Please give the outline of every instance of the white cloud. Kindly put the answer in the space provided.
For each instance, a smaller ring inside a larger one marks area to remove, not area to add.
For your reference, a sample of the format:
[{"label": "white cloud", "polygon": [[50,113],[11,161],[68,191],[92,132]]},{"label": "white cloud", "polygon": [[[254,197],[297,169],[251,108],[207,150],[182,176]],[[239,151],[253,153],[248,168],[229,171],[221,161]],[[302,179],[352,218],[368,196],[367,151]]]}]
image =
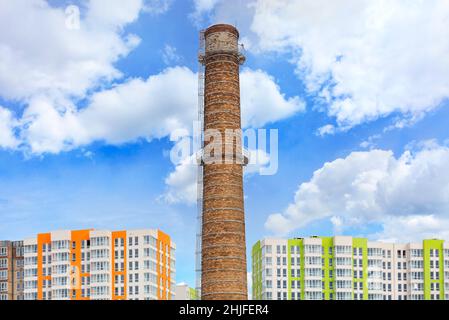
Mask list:
[{"label": "white cloud", "polygon": [[95,0],[93,1],[89,1],[86,22],[95,28],[103,25],[109,27],[116,28],[120,28],[129,23],[137,19],[140,12],[144,5],[144,0],[131,0],[124,2],[120,0]]},{"label": "white cloud", "polygon": [[80,117],[85,125],[91,130],[92,139],[98,140],[102,139],[111,144],[118,144],[134,140],[140,137],[150,139],[168,136],[176,129],[190,129],[192,121],[196,118],[196,91],[197,87],[196,76],[192,71],[184,67],[167,68],[161,73],[150,77],[146,80],[133,79],[110,90],[98,93],[93,96],[90,106],[80,113]]},{"label": "white cloud", "polygon": [[334,233],[336,234],[340,234],[342,231],[344,224],[341,218],[337,216],[332,216],[330,219],[331,222],[334,228]]},{"label": "white cloud", "polygon": [[269,166],[271,159],[270,160],[270,155],[266,151],[261,149],[256,149],[258,150],[248,150],[249,154],[249,163],[244,168],[244,173],[246,176],[250,176],[259,172],[262,168],[266,168]]},{"label": "white cloud", "polygon": [[18,0],[14,1],[1,1],[0,6],[0,41],[0,95],[6,99],[27,101],[37,95],[44,95],[53,97],[83,97],[88,90],[99,85],[104,81],[108,81],[121,77],[121,72],[112,65],[121,57],[126,56],[139,42],[138,38],[131,34],[122,34],[122,27],[136,20],[142,5],[141,0],[121,1],[91,1],[87,3],[85,18],[80,21],[80,29],[76,30],[66,27],[67,17],[64,8],[52,8],[44,0]]},{"label": "white cloud", "polygon": [[195,0],[193,1],[194,5],[194,12],[192,12],[191,17],[197,24],[201,23],[204,14],[209,14],[214,8],[221,0]]},{"label": "white cloud", "polygon": [[[158,13],[167,11],[171,1],[155,0],[151,1],[131,0],[125,4],[121,1],[87,1],[81,12],[80,29],[68,28],[65,8],[51,6],[44,0],[18,0],[0,3],[0,29],[10,31],[0,33],[0,94],[6,101],[15,100],[24,105],[23,116],[15,119],[8,109],[1,109],[0,144],[4,148],[20,149],[32,154],[59,153],[88,145],[98,140],[110,144],[122,144],[142,138],[149,140],[170,136],[175,130],[191,131],[192,122],[196,119],[197,91],[197,75],[189,69],[181,67],[169,68],[146,79],[129,79],[120,84],[112,84],[124,75],[113,65],[137,46],[140,40],[136,35],[123,33],[125,26],[137,20],[142,11]],[[286,97],[281,91],[274,78],[264,71],[245,69],[241,72],[242,122],[245,127],[255,127],[281,120],[305,109],[304,102],[298,97]],[[167,200],[189,202],[194,201],[192,182],[195,177],[181,164],[167,178],[166,182],[169,188]],[[165,56],[173,64],[180,60],[173,47],[166,47]],[[205,12],[214,7],[216,1],[197,2],[199,12]],[[86,100],[86,105],[81,108],[76,104],[80,100]],[[14,28],[17,24],[17,17],[20,17],[20,27]]]},{"label": "white cloud", "polygon": [[38,154],[47,153],[58,153],[62,151],[70,150],[89,141],[89,134],[86,128],[83,128],[80,122],[76,108],[70,101],[64,100],[59,105],[55,105],[55,102],[48,98],[40,96],[32,99],[29,104],[20,120],[20,138],[25,144],[26,152]]},{"label": "white cloud", "polygon": [[242,127],[260,127],[267,123],[272,122],[287,118],[298,112],[305,111],[305,104],[298,96],[287,98],[281,92],[273,77],[261,70],[244,69],[241,74],[241,93],[242,115]]},{"label": "white cloud", "polygon": [[144,11],[153,14],[162,14],[168,11],[170,8],[172,4],[173,0],[146,0],[145,3],[144,7]]},{"label": "white cloud", "polygon": [[204,13],[212,10],[221,0],[194,0],[194,3],[195,11],[199,13]]},{"label": "white cloud", "polygon": [[169,203],[179,203],[192,204],[196,203],[198,191],[197,182],[198,166],[193,164],[193,157],[186,157],[181,163],[176,166],[175,171],[171,172],[165,180],[165,182],[168,188],[167,192],[163,196],[164,200]]},{"label": "white cloud", "polygon": [[434,215],[413,215],[409,216],[387,217],[383,224],[383,231],[372,236],[378,239],[387,242],[407,242],[414,241],[418,242],[424,239],[432,239],[436,238],[449,240],[449,219],[446,217],[438,217]]},{"label": "white cloud", "polygon": [[[149,140],[169,136],[176,130],[190,131],[197,112],[197,75],[186,67],[173,67],[166,70],[145,80],[139,79],[131,79],[110,89],[98,92],[92,95],[86,107],[80,110],[67,99],[52,100],[45,97],[33,97],[20,120],[21,125],[20,137],[30,149],[31,153],[55,153],[66,151],[98,141],[117,145],[143,138]],[[286,118],[303,109],[303,104],[298,97],[286,99],[270,75],[260,71],[247,70],[242,73],[242,121],[245,126],[256,126]]]},{"label": "white cloud", "polygon": [[253,46],[253,42],[257,42],[257,38],[255,34],[250,31],[251,23],[254,15],[253,0],[194,0],[194,10],[191,16],[196,24],[202,28],[210,24],[222,23],[226,23],[234,25],[239,29],[240,37],[239,42],[244,45],[245,49],[257,52],[259,47]]},{"label": "white cloud", "polygon": [[316,0],[256,0],[252,1],[209,1],[205,11],[212,22],[226,22],[239,25],[243,39],[249,39],[250,49],[253,53],[278,52],[290,54],[299,77],[304,80],[310,93],[317,94],[327,107],[328,115],[336,118],[338,126],[348,129],[356,125],[395,113],[400,114],[394,126],[398,128],[412,124],[449,97],[449,49],[447,21],[449,17],[449,3],[443,0],[427,1],[385,0],[344,0],[338,1]]},{"label": "white cloud", "polygon": [[[40,99],[33,100],[25,111],[22,122],[28,124],[22,128],[22,138],[30,147],[32,153],[56,153],[69,150],[98,141],[103,141],[109,144],[121,144],[143,138],[150,140],[167,136],[176,129],[189,129],[195,117],[196,87],[195,74],[186,68],[177,67],[167,69],[158,75],[152,76],[146,80],[138,79],[133,79],[107,90],[96,93],[92,96],[87,107],[79,110],[66,101],[63,106],[54,106],[48,100]],[[175,96],[169,92],[176,92]]]},{"label": "white cloud", "polygon": [[[166,70],[145,80],[139,79],[131,79],[110,89],[93,94],[85,108],[79,110],[69,100],[58,100],[56,103],[45,97],[38,97],[31,100],[20,121],[20,137],[31,153],[38,154],[67,151],[90,144],[96,140],[116,145],[134,141],[140,138],[150,140],[169,136],[174,132],[190,132],[193,122],[196,118],[197,88],[197,75],[186,67],[173,67]],[[283,95],[271,76],[259,70],[254,71],[246,69],[241,74],[242,90],[242,121],[245,126],[261,126],[268,122],[274,122],[288,117],[303,110],[304,104],[298,97],[288,98]],[[164,197],[170,203],[182,202],[191,204],[196,202],[196,166],[188,163],[180,163],[166,179],[168,190]],[[246,174],[252,173],[267,165],[268,155],[259,153],[257,155],[258,163],[248,167]]]},{"label": "white cloud", "polygon": [[322,137],[326,135],[330,135],[334,134],[336,130],[334,126],[329,124],[319,128],[317,131],[317,135],[321,136]]},{"label": "white cloud", "polygon": [[[179,67],[168,69],[147,79],[131,79],[102,91],[99,86],[110,86],[112,81],[123,76],[113,64],[127,54],[138,44],[139,40],[135,35],[123,33],[123,27],[137,20],[142,10],[148,11],[152,8],[163,13],[172,1],[155,0],[151,1],[133,0],[127,2],[99,0],[86,2],[78,30],[67,28],[65,23],[67,18],[64,8],[52,7],[42,0],[18,1],[0,3],[0,29],[10,31],[0,33],[0,95],[5,99],[18,101],[25,106],[22,119],[14,119],[9,114],[2,127],[2,136],[5,142],[8,136],[8,147],[21,146],[29,152],[38,154],[66,151],[98,141],[114,144],[121,144],[141,138],[152,139],[168,136],[174,129],[190,129],[196,114],[196,101],[197,81],[196,74],[186,68]],[[256,126],[282,119],[302,110],[304,106],[298,97],[286,98],[280,91],[273,78],[263,71],[246,69],[242,73],[242,118],[244,125]],[[81,109],[76,104],[79,99],[87,100],[87,105]],[[174,50],[166,50],[171,61],[177,57]],[[10,28],[17,24],[17,17],[21,17],[20,28]],[[11,141],[15,135],[20,141]],[[208,4],[202,4],[200,8],[207,8]]]},{"label": "white cloud", "polygon": [[302,0],[204,1],[196,0],[195,12],[212,23],[229,23],[238,25],[242,40],[253,53],[278,52],[290,54],[298,75],[305,83],[310,93],[315,94],[323,102],[329,116],[335,117],[337,123],[334,133],[348,130],[353,126],[393,114],[398,114],[392,120],[393,124],[385,130],[398,129],[412,125],[424,117],[426,113],[435,108],[449,98],[449,62],[446,58],[449,53],[449,30],[446,26],[449,15],[449,4],[445,0],[411,2],[404,0],[385,1],[355,0],[344,0],[330,3],[325,0]]},{"label": "white cloud", "polygon": [[[99,140],[113,141],[117,138],[122,143],[124,137],[117,137],[106,127],[117,123],[105,123],[107,119],[114,120],[116,115],[112,114],[106,115],[101,113],[108,111],[120,113],[125,108],[130,111],[129,118],[139,114],[138,107],[116,106],[106,100],[122,93],[125,101],[132,90],[139,86],[139,80],[134,81],[130,80],[124,85],[89,96],[90,92],[95,91],[121,77],[122,73],[114,67],[114,63],[125,56],[140,43],[140,39],[135,35],[123,32],[125,26],[137,20],[141,11],[161,13],[167,10],[171,2],[164,0],[130,0],[125,3],[119,0],[96,0],[83,3],[79,28],[71,28],[67,22],[73,12],[62,7],[52,7],[44,0],[18,0],[0,3],[0,29],[9,31],[0,33],[0,95],[7,101],[16,101],[25,106],[22,118],[2,122],[3,140],[8,137],[8,147],[20,147],[32,153],[56,153],[67,150]],[[76,104],[77,99],[92,99],[88,109],[79,110]],[[119,128],[125,138],[128,133],[130,139],[137,139],[124,128]],[[19,140],[11,143],[14,130]],[[99,107],[97,103],[107,103]],[[101,115],[105,119],[95,119]],[[136,102],[137,99],[124,102]],[[167,98],[167,103],[174,102]]]},{"label": "white cloud", "polygon": [[[449,218],[449,152],[449,147],[426,143],[417,150],[407,150],[397,159],[391,151],[375,150],[364,152],[353,152],[345,158],[326,163],[321,169],[315,171],[311,180],[300,185],[294,200],[283,213],[273,214],[266,221],[265,227],[275,233],[284,234],[304,226],[314,221],[336,217],[337,227],[363,225],[370,223],[382,223],[385,228],[382,238],[390,238],[394,235],[394,221],[408,221],[395,230],[406,233],[412,229],[422,235],[429,231],[436,232],[434,236],[445,235],[444,228],[435,231],[436,221],[441,221],[444,227]],[[433,223],[414,223],[414,221],[425,221]],[[413,227],[419,225],[421,229]]]},{"label": "white cloud", "polygon": [[376,143],[375,141],[381,138],[381,135],[377,134],[370,136],[366,140],[361,142],[360,145],[361,148],[368,149],[373,149],[376,147]]},{"label": "white cloud", "polygon": [[11,112],[7,109],[0,107],[0,148],[4,148],[11,149],[15,148],[19,144],[13,133],[14,128],[15,124]]},{"label": "white cloud", "polygon": [[177,64],[182,61],[182,57],[177,54],[177,49],[174,47],[168,44],[167,43],[164,47],[162,54],[163,62],[167,65],[173,64]]}]

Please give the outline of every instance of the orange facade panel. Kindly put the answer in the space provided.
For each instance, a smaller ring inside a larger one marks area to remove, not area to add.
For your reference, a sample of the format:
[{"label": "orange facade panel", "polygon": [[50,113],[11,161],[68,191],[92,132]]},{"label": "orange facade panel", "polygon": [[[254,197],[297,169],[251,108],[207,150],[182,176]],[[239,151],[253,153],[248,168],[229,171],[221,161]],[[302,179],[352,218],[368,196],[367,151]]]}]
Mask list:
[{"label": "orange facade panel", "polygon": [[41,233],[43,234],[38,234],[37,239],[37,276],[38,274],[37,281],[37,288],[38,290],[37,295],[37,299],[42,301],[43,297],[43,286],[44,280],[49,281],[47,280],[51,280],[51,276],[45,275],[44,277],[43,272],[43,246],[47,244],[47,246],[51,244],[51,233]]},{"label": "orange facade panel", "polygon": [[81,282],[82,277],[86,278],[86,279],[90,277],[90,273],[86,272],[82,273],[82,241],[90,241],[90,230],[80,230],[76,231],[71,231],[70,258],[71,271],[70,269],[71,278],[71,290],[70,294],[71,300],[88,300],[90,299],[86,294],[84,298],[82,295],[82,286],[81,288],[82,280]]},{"label": "orange facade panel", "polygon": [[[112,275],[111,279],[112,285],[112,300],[127,300],[127,294],[126,290],[127,286],[127,231],[116,231],[112,233],[111,241],[112,263],[111,267],[112,271]],[[123,277],[124,279],[123,285],[124,291],[122,296],[119,291],[116,295],[116,288],[120,281],[116,284],[116,277]],[[120,254],[119,250],[123,249],[124,253],[123,258],[123,269],[121,266],[121,262],[117,262],[118,264],[118,271],[116,265],[116,259],[120,255],[116,256],[116,250]],[[123,247],[115,247],[116,239],[119,244],[123,243]]]},{"label": "orange facade panel", "polygon": [[158,230],[157,253],[157,270],[158,292],[158,299],[163,300],[167,300],[171,298],[169,293],[170,289],[171,277],[170,257],[171,251],[171,238],[166,234],[159,230]]}]

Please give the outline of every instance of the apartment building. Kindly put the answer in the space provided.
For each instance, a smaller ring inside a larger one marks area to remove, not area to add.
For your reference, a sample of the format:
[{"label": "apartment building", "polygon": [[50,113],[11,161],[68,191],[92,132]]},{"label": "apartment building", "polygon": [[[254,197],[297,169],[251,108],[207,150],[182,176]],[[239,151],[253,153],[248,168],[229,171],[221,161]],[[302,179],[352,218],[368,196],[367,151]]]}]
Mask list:
[{"label": "apartment building", "polygon": [[252,249],[253,299],[262,300],[449,300],[449,243],[439,240],[424,240],[420,243],[395,244],[369,241],[363,238],[354,238],[346,236],[337,236],[333,237],[318,237],[287,239],[265,239],[257,242]]},{"label": "apartment building", "polygon": [[173,300],[199,300],[196,290],[188,286],[188,284],[184,283],[180,283],[176,285],[175,294],[175,299]]},{"label": "apartment building", "polygon": [[39,234],[34,238],[24,240],[24,300],[168,300],[173,299],[175,292],[175,253],[176,247],[168,235],[158,230],[113,231],[95,230],[80,230],[76,231],[61,231]]},{"label": "apartment building", "polygon": [[23,242],[19,241],[0,241],[0,300],[23,300]]}]

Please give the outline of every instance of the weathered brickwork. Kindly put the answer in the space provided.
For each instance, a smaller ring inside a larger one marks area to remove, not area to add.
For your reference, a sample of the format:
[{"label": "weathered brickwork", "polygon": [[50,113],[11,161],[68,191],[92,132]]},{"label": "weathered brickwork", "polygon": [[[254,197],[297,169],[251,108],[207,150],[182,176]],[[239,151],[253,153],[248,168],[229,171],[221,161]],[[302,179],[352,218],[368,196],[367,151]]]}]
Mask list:
[{"label": "weathered brickwork", "polygon": [[[202,258],[202,300],[247,300],[247,279],[244,206],[243,193],[242,162],[235,162],[231,164],[219,163],[204,163],[203,194]],[[223,136],[222,158],[226,155],[224,136],[226,129],[241,129],[241,123],[239,73],[239,68],[241,60],[238,49],[239,32],[232,26],[228,25],[215,25],[205,30],[206,50],[204,59],[205,69],[205,106],[204,123],[205,129],[217,129]],[[239,148],[240,144],[240,136],[234,141],[230,141],[227,151],[231,150],[231,159],[242,159],[242,154]],[[205,138],[205,146],[212,147],[214,141]],[[228,148],[231,144],[235,148]]]}]

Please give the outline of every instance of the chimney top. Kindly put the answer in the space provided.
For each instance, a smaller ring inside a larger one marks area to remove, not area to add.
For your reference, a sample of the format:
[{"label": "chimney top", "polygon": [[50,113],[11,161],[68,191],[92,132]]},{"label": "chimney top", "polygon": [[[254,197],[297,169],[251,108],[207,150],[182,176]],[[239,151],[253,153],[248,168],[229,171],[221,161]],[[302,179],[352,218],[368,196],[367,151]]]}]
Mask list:
[{"label": "chimney top", "polygon": [[239,33],[236,27],[232,25],[228,24],[216,24],[209,27],[205,30],[205,36],[207,37],[209,34],[219,32],[229,32],[235,35],[236,35],[237,38],[239,38]]}]

